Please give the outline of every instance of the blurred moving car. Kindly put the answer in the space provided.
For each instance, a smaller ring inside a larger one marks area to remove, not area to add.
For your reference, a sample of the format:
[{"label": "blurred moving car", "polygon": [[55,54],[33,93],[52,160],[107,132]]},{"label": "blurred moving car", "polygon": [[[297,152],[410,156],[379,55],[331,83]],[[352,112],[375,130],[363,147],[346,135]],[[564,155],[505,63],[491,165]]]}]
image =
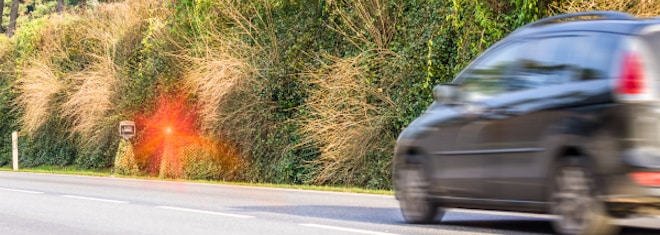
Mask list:
[{"label": "blurred moving car", "polygon": [[427,223],[444,214],[442,208],[464,208],[552,214],[558,216],[554,223],[557,232],[563,234],[609,234],[617,231],[610,219],[660,214],[660,19],[642,19],[620,12],[601,11],[560,15],[542,19],[520,28],[494,45],[476,59],[449,84],[434,87],[434,101],[426,111],[401,132],[396,144],[393,173],[394,188],[405,220],[411,223]]}]

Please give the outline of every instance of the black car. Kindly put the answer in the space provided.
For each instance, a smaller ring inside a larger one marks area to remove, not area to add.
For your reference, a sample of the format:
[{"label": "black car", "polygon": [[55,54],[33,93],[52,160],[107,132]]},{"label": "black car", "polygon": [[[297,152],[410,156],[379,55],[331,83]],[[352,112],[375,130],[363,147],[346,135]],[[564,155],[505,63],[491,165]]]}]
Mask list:
[{"label": "black car", "polygon": [[560,234],[609,234],[617,231],[610,219],[660,215],[660,18],[641,19],[622,12],[599,11],[559,15],[543,19],[520,28],[494,45],[476,59],[451,82],[434,87],[434,101],[426,111],[401,132],[396,144],[393,173],[394,188],[405,220],[412,223],[427,223],[442,216],[444,208],[461,208],[539,213],[556,215],[555,228]]}]

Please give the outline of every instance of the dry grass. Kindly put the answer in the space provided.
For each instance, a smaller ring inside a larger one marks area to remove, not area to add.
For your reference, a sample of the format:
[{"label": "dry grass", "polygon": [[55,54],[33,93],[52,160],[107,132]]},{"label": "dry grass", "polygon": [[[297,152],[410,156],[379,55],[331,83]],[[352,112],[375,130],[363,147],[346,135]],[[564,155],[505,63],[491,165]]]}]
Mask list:
[{"label": "dry grass", "polygon": [[[266,34],[274,43],[275,39],[274,30],[268,26],[266,30],[258,28],[255,22],[260,22],[264,25],[269,25],[270,16],[262,16],[258,14],[254,4],[248,3],[238,4],[231,0],[222,0],[217,2],[208,18],[220,18],[226,21],[217,21],[209,20],[196,24],[198,36],[191,38],[170,39],[170,42],[180,49],[172,55],[179,58],[180,64],[185,65],[184,80],[187,88],[196,96],[199,110],[199,121],[201,129],[208,135],[223,138],[229,136],[240,141],[244,151],[250,151],[251,145],[250,140],[257,138],[250,126],[259,126],[266,119],[261,111],[267,111],[268,104],[258,97],[258,91],[263,90],[268,81],[259,75],[260,66],[271,64],[277,53],[277,45],[264,46],[257,38],[262,37],[261,33]],[[269,1],[264,1],[263,6],[270,8]],[[222,23],[230,24],[236,27],[228,27]],[[243,40],[249,38],[249,43]]]},{"label": "dry grass", "polygon": [[9,51],[13,49],[13,45],[12,45],[10,40],[6,37],[7,36],[3,34],[1,35],[0,36],[0,58],[4,58],[7,54]]},{"label": "dry grass", "polygon": [[[346,27],[346,31],[337,25],[332,26],[333,29],[341,34],[359,48],[363,48],[359,45],[366,45],[375,44],[376,48],[380,50],[387,49],[396,29],[397,18],[391,14],[390,9],[386,0],[359,0],[355,1],[349,1],[345,4],[349,6],[340,6],[336,4],[330,4],[334,9],[336,13],[340,16],[342,24]],[[352,8],[353,12],[345,11]]]},{"label": "dry grass", "polygon": [[116,67],[112,61],[112,58],[103,58],[84,71],[72,73],[68,74],[67,78],[75,85],[69,88],[72,92],[67,100],[62,107],[63,114],[69,119],[73,127],[70,131],[80,134],[84,137],[93,139],[98,138],[98,130],[106,129],[109,124],[103,120],[109,116],[109,112],[116,106],[112,103],[115,94],[115,90],[118,83]]},{"label": "dry grass", "polygon": [[54,61],[60,61],[64,58],[68,58],[61,37],[58,36],[56,32],[62,29],[61,25],[68,23],[71,18],[62,16],[57,16],[47,22],[37,33],[41,39],[40,41],[41,45],[35,45],[35,49],[39,50],[33,57],[25,59],[16,84],[19,94],[16,101],[19,107],[22,108],[23,113],[20,118],[22,126],[22,130],[28,134],[33,134],[54,114],[59,113],[58,94],[62,95],[66,93],[66,89],[67,83],[64,79],[58,64]]},{"label": "dry grass", "polygon": [[[184,91],[189,92],[194,98],[197,114],[197,126],[204,137],[214,139],[213,147],[209,147],[211,143],[199,145],[192,144],[184,147],[178,155],[183,157],[179,163],[166,163],[161,168],[160,174],[164,176],[180,176],[188,178],[231,179],[237,176],[239,170],[248,166],[240,155],[252,152],[254,144],[260,138],[254,133],[262,131],[251,127],[260,126],[266,118],[263,112],[269,108],[255,108],[269,106],[257,96],[268,81],[259,76],[258,65],[270,60],[277,50],[270,47],[263,47],[258,39],[264,36],[259,33],[268,33],[261,30],[254,24],[269,17],[260,18],[252,2],[238,3],[232,0],[213,1],[210,9],[188,9],[187,21],[177,22],[184,24],[182,28],[167,28],[162,32],[155,32],[154,36],[165,40],[171,48],[163,53],[172,58],[181,70],[181,83]],[[150,25],[159,25],[155,20]]]},{"label": "dry grass", "polygon": [[[104,4],[91,11],[84,13],[84,20],[75,25],[76,29],[81,35],[79,41],[93,42],[94,48],[86,48],[86,57],[90,58],[90,64],[82,71],[71,72],[66,75],[70,85],[67,89],[71,92],[62,107],[62,112],[72,125],[72,131],[87,139],[96,140],[108,136],[105,132],[114,131],[119,111],[114,103],[119,93],[117,89],[120,81],[121,67],[114,63],[119,41],[139,25],[144,23],[146,19],[151,16],[147,14],[161,9],[152,1],[145,1],[139,2],[129,1],[125,3]],[[89,141],[93,143],[97,141]]]},{"label": "dry grass", "polygon": [[641,17],[651,17],[660,15],[660,1],[654,0],[568,0],[561,5],[553,9],[554,13],[567,13],[597,10],[609,10],[626,12]]},{"label": "dry grass", "polygon": [[342,25],[330,25],[331,29],[335,30],[356,47],[364,51],[356,57],[342,58],[323,55],[321,61],[326,61],[319,69],[308,74],[310,86],[315,88],[309,94],[306,105],[310,114],[300,122],[302,134],[307,137],[305,145],[319,150],[320,156],[310,163],[316,171],[312,180],[316,184],[341,184],[352,185],[361,183],[356,178],[375,167],[374,159],[368,159],[370,155],[380,156],[379,152],[387,152],[395,138],[387,131],[385,126],[395,105],[384,92],[400,78],[395,71],[397,67],[395,52],[387,50],[396,29],[397,17],[392,11],[398,10],[388,6],[388,0],[359,0],[346,2],[347,6],[341,6],[330,3],[334,13],[340,17]]},{"label": "dry grass", "polygon": [[208,47],[203,58],[193,57],[187,57],[190,65],[186,72],[185,81],[188,87],[197,95],[198,99],[201,128],[206,131],[212,131],[217,124],[221,122],[222,114],[220,108],[225,104],[227,95],[241,87],[246,88],[246,85],[251,84],[254,69],[245,59],[234,56],[230,51],[231,47],[220,47],[212,48]]},{"label": "dry grass", "polygon": [[[83,142],[92,144],[108,135],[107,131],[114,131],[119,110],[114,110],[118,93],[117,89],[122,68],[114,63],[120,40],[130,33],[149,18],[166,17],[167,12],[164,8],[164,4],[156,0],[145,0],[103,4],[91,10],[72,14],[51,15],[38,36],[40,44],[34,47],[38,50],[33,57],[28,59],[18,83],[19,92],[18,103],[24,110],[22,118],[23,130],[33,134],[51,115],[65,118],[71,127],[71,131],[88,140]],[[63,96],[57,97],[58,92]]]},{"label": "dry grass", "polygon": [[368,83],[371,66],[378,65],[386,65],[387,61],[377,59],[365,53],[351,58],[340,58],[325,56],[331,61],[319,70],[309,74],[311,84],[318,89],[312,90],[307,105],[310,111],[311,115],[301,123],[303,133],[311,139],[307,144],[319,148],[320,157],[311,163],[320,166],[313,182],[319,184],[330,183],[344,183],[351,184],[352,177],[359,171],[368,168],[366,159],[367,151],[383,148],[384,143],[393,141],[393,137],[387,135],[384,126],[388,117],[386,113],[396,105],[382,92],[382,89]]},{"label": "dry grass", "polygon": [[55,111],[53,105],[57,96],[65,87],[63,80],[56,76],[56,72],[51,64],[47,64],[37,60],[28,62],[17,82],[17,88],[20,93],[16,101],[23,110],[23,115],[21,116],[22,130],[31,135],[44,124],[49,117]]}]

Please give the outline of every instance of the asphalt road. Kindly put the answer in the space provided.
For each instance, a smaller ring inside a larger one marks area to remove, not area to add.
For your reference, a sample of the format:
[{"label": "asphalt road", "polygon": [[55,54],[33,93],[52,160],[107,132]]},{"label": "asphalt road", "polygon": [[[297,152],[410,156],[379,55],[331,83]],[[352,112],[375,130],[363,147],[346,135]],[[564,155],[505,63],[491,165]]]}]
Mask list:
[{"label": "asphalt road", "polygon": [[[410,225],[404,223],[399,211],[397,201],[391,196],[294,190],[221,185],[96,177],[8,172],[0,172],[0,235],[25,234],[245,234],[291,235],[300,234],[366,234],[377,235],[400,234],[552,234],[550,218],[544,216],[460,210],[452,210],[438,223],[430,225]],[[660,234],[660,230],[626,227],[622,234]],[[660,228],[660,220],[649,219],[634,222],[638,225]]]}]

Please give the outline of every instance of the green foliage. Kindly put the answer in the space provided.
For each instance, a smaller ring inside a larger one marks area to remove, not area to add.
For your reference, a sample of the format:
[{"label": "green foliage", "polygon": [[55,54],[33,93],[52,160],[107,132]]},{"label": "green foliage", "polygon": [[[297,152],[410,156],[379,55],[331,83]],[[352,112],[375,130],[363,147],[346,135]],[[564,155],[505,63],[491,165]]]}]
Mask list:
[{"label": "green foliage", "polygon": [[74,164],[82,169],[105,169],[113,166],[113,161],[120,148],[115,146],[119,145],[120,139],[116,136],[114,131],[103,131],[107,135],[91,143],[85,143],[85,140],[79,138],[78,143],[82,143],[77,146],[78,152]]},{"label": "green foliage", "polygon": [[26,58],[34,57],[37,53],[40,48],[41,33],[48,21],[44,18],[39,18],[41,19],[36,19],[20,27],[20,30],[17,30],[13,38],[15,41],[15,49],[18,53],[16,60],[20,66]]},{"label": "green foliage", "polygon": [[[119,88],[120,92],[120,98],[119,110],[125,110],[129,113],[136,113],[147,110],[153,109],[159,89],[164,92],[171,90],[176,86],[175,81],[175,73],[177,69],[172,67],[171,62],[164,53],[166,52],[164,40],[156,36],[157,31],[162,30],[161,22],[154,18],[150,18],[142,27],[134,29],[144,33],[137,37],[142,38],[137,45],[125,46],[130,51],[122,52],[128,54],[127,60],[123,62],[126,69],[123,73],[124,81],[122,81]],[[134,43],[134,40],[123,41],[129,43]]]},{"label": "green foliage", "polygon": [[12,105],[16,97],[12,84],[15,79],[15,75],[12,71],[15,66],[13,57],[15,56],[12,46],[5,36],[0,36],[0,43],[5,46],[0,46],[0,166],[12,163],[11,162],[12,147],[11,132],[17,130],[17,122],[18,114],[16,109]]},{"label": "green foliage", "polygon": [[432,101],[430,91],[435,84],[449,82],[454,76],[453,68],[457,59],[454,50],[456,35],[447,29],[448,22],[444,18],[452,14],[447,2],[439,1],[419,1],[417,2],[404,2],[398,5],[397,17],[401,19],[396,26],[396,31],[391,48],[399,55],[404,63],[401,73],[406,75],[402,78],[403,82],[396,88],[391,91],[391,97],[397,105],[396,116],[391,125],[391,131],[397,133],[424,110]]},{"label": "green foliage", "polygon": [[55,0],[54,1],[50,1],[44,2],[40,4],[35,5],[35,9],[32,13],[32,17],[39,18],[37,17],[47,16],[56,12],[57,10],[57,1]]},{"label": "green foliage", "polygon": [[224,155],[228,153],[222,153],[213,148],[206,147],[198,145],[188,145],[183,148],[180,155],[182,158],[181,162],[183,171],[183,177],[187,179],[202,180],[224,180],[233,178],[233,174],[235,173],[235,164],[232,158],[235,156]]},{"label": "green foliage", "polygon": [[32,136],[26,136],[19,141],[20,157],[20,166],[31,167],[42,165],[65,166],[73,164],[77,155],[76,142],[69,135],[66,131],[67,127],[61,119],[54,117],[49,120]]},{"label": "green foliage", "polygon": [[[356,186],[387,190],[391,184],[391,158],[395,136],[431,103],[431,90],[436,84],[450,82],[473,58],[517,27],[544,16],[547,3],[542,0],[515,0],[504,2],[493,0],[415,0],[367,0],[361,1],[339,0],[263,0],[251,1],[181,0],[167,2],[167,10],[148,6],[135,24],[125,25],[131,29],[109,40],[86,36],[94,29],[89,13],[66,18],[57,27],[45,28],[50,18],[31,19],[21,26],[13,40],[16,53],[3,58],[0,88],[0,165],[7,164],[5,137],[10,130],[18,127],[17,120],[21,116],[10,103],[16,96],[12,87],[26,61],[46,56],[45,51],[55,51],[44,42],[60,40],[63,50],[48,56],[57,78],[66,79],[68,74],[86,71],[102,56],[112,57],[107,71],[117,71],[119,84],[111,90],[117,94],[112,97],[113,108],[94,142],[70,131],[74,124],[56,113],[70,91],[65,91],[53,101],[53,112],[45,125],[22,143],[26,165],[75,165],[87,168],[109,167],[114,156],[117,172],[136,174],[136,165],[130,161],[131,147],[114,135],[115,119],[132,119],[137,114],[153,113],[158,95],[184,90],[191,93],[189,104],[201,107],[209,104],[202,94],[186,83],[189,77],[208,78],[194,72],[215,71],[220,78],[235,79],[229,82],[218,79],[218,83],[229,87],[208,110],[216,112],[208,122],[196,125],[210,128],[205,133],[209,139],[223,140],[221,149],[193,145],[182,149],[180,161],[162,171],[162,176],[180,176],[191,179],[232,179],[259,182]],[[75,87],[77,80],[64,80],[67,87]],[[214,64],[236,62],[239,66],[214,66]],[[61,35],[56,38],[44,38],[44,35]],[[228,73],[236,67],[240,72]]]},{"label": "green foliage", "polygon": [[[251,63],[260,69],[259,78],[262,88],[255,97],[257,105],[231,100],[222,108],[229,113],[240,110],[245,115],[259,115],[247,119],[258,122],[234,120],[230,126],[219,129],[227,132],[229,138],[240,146],[248,157],[250,166],[243,175],[250,181],[286,183],[319,183],[319,177],[331,179],[322,182],[376,188],[389,188],[389,169],[393,144],[392,140],[370,145],[366,151],[345,157],[350,162],[360,159],[363,164],[340,167],[326,175],[327,165],[316,163],[325,156],[319,150],[329,145],[311,139],[301,128],[307,120],[314,121],[319,119],[310,109],[310,95],[317,87],[309,81],[309,73],[334,62],[326,59],[326,55],[347,59],[372,50],[378,59],[367,62],[365,74],[360,75],[367,89],[380,90],[394,103],[393,107],[373,97],[366,97],[362,101],[388,111],[376,114],[386,116],[380,124],[385,130],[384,136],[396,136],[409,122],[420,114],[431,102],[430,91],[435,84],[448,82],[473,58],[493,43],[517,27],[540,16],[535,0],[522,0],[509,2],[461,0],[447,2],[430,0],[412,1],[310,1],[267,1],[235,2],[235,11],[225,10],[222,2],[215,5],[207,1],[179,1],[175,3],[175,33],[190,38],[200,38],[186,47],[194,51],[204,47],[208,31],[219,30],[227,35],[237,28],[245,32],[238,37],[259,50]],[[233,98],[245,100],[246,96],[237,95]],[[236,19],[236,13],[244,17]],[[343,95],[358,94],[349,92]]]}]

